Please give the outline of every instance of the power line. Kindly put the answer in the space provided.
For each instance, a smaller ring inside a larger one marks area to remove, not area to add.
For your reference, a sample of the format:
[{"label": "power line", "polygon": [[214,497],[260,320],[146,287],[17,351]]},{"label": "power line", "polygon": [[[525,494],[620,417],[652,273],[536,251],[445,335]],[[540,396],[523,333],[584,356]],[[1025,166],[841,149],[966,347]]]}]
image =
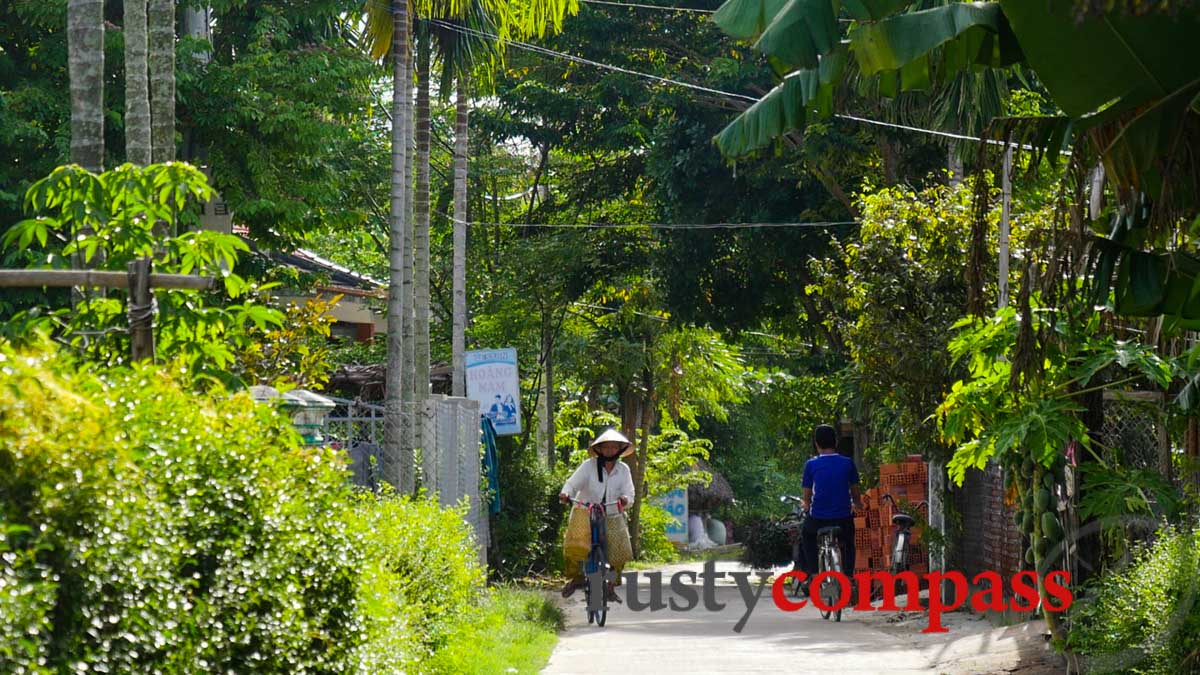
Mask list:
[{"label": "power line", "polygon": [[[598,68],[630,75],[720,96],[758,102],[756,97],[734,93],[632,70],[549,49],[537,45],[509,39],[505,44],[536,53]],[[468,35],[496,40],[500,40],[499,36],[490,33],[434,19],[430,23]]]},{"label": "power line", "polygon": [[[589,59],[509,38],[503,43],[531,52],[589,66],[724,97],[758,103],[761,99],[752,96],[722,90],[633,70]],[[834,112],[833,117],[849,121],[952,139],[996,145],[1017,147],[1029,151],[1034,151],[1038,149],[1030,144],[1007,143],[1003,141],[889,122]],[[499,41],[503,39],[494,34],[436,19],[429,19],[430,23],[467,35]],[[638,6],[630,3],[609,2],[605,0],[582,0],[599,4]],[[370,3],[382,7],[384,3],[374,0]],[[1059,154],[1070,155],[1070,151],[1064,150]],[[657,9],[664,9],[659,6],[643,5]]]},{"label": "power line", "polygon": [[715,10],[692,8],[673,6],[665,6],[631,3],[617,2],[613,2],[605,0],[583,0],[581,1],[589,4],[604,5],[622,7],[668,11],[697,13],[708,14],[715,14]]},{"label": "power line", "polygon": [[[540,228],[561,229],[606,229],[635,227],[662,230],[769,229],[790,228],[826,228],[861,224],[860,221],[852,220],[848,221],[802,222],[748,223],[579,223],[527,223],[471,221],[465,224],[474,227]],[[431,212],[452,221],[455,217],[435,209]]]},{"label": "power line", "polygon": [[[505,43],[532,52],[590,66],[643,78],[715,95],[758,103],[761,99],[752,96],[716,89],[678,80],[662,77],[588,59],[570,54],[523,42],[512,40]],[[833,117],[849,121],[964,141],[977,142],[1003,146],[1009,145],[1029,151],[1037,150],[1034,146],[1026,144],[1008,143],[1003,141],[889,122],[845,114],[835,113]],[[461,33],[499,41],[499,36],[481,31],[432,19],[431,22]],[[1070,154],[1068,150],[1060,154]]]}]

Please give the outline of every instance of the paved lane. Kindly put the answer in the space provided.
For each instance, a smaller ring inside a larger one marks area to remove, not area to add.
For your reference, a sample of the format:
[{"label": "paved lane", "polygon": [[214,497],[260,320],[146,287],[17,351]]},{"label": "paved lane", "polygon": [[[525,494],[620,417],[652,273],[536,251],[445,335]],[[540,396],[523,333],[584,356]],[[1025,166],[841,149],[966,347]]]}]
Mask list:
[{"label": "paved lane", "polygon": [[[892,623],[896,613],[844,612],[842,623],[823,620],[811,605],[791,614],[777,609],[770,598],[770,585],[765,588],[757,606],[740,633],[732,630],[746,611],[738,588],[727,577],[714,588],[716,601],[725,604],[723,611],[705,611],[703,601],[691,611],[632,611],[624,605],[614,605],[605,628],[587,625],[582,591],[565,603],[568,623],[544,673],[570,675],[660,673],[877,673],[900,674],[940,672],[957,673],[1018,672],[1025,674],[1059,672],[1043,662],[1044,651],[1038,622],[1010,628],[992,628],[984,621],[959,613],[945,616],[949,634],[922,635],[924,616],[916,615],[902,623]],[[701,564],[675,565],[663,569],[663,599],[671,598],[669,579],[674,572],[685,569],[702,572]],[[745,571],[734,563],[719,563],[718,571]],[[642,596],[646,601],[649,594],[643,579]],[[702,598],[699,579],[694,587]]]}]

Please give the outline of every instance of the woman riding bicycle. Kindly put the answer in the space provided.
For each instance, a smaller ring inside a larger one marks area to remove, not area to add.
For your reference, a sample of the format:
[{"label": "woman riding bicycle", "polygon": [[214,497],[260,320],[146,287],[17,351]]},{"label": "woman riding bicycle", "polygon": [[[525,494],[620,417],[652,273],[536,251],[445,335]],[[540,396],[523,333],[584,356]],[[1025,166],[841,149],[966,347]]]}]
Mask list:
[{"label": "woman riding bicycle", "polygon": [[[588,450],[591,458],[582,463],[564,484],[559,497],[566,504],[573,498],[580,502],[596,504],[619,502],[620,508],[615,504],[607,507],[607,547],[608,561],[616,574],[616,585],[620,585],[620,575],[624,565],[632,559],[632,548],[626,519],[622,510],[634,502],[634,485],[629,467],[618,459],[634,452],[633,444],[623,435],[614,429],[608,429],[590,443]],[[580,543],[590,541],[590,526],[587,510],[572,507],[564,543],[565,572],[572,576],[562,590],[563,597],[568,597],[585,584],[581,565],[589,553],[588,547]],[[611,582],[608,589],[608,600],[618,600]]]}]

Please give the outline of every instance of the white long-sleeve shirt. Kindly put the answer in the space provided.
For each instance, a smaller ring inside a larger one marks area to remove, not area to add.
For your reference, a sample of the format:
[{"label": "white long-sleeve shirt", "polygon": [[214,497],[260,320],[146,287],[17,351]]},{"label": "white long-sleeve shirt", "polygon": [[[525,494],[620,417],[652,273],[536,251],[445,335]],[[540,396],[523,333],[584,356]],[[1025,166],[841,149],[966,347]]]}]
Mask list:
[{"label": "white long-sleeve shirt", "polygon": [[[630,469],[623,461],[617,461],[611,473],[605,472],[604,481],[599,480],[597,475],[596,458],[591,458],[581,464],[567,480],[562,489],[562,493],[580,501],[592,503],[615,502],[621,497],[625,497],[627,501],[626,508],[634,502],[634,487]],[[614,514],[619,512],[617,506],[614,504],[607,507],[607,513]],[[604,495],[607,487],[607,496]]]}]

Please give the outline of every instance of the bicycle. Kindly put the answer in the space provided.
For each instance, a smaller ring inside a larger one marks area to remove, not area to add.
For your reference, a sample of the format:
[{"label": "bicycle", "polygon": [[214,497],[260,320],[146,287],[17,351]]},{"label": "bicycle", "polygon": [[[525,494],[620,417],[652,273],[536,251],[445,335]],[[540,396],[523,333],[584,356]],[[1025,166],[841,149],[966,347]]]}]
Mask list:
[{"label": "bicycle", "polygon": [[[819,573],[832,572],[842,573],[842,554],[839,542],[840,526],[828,526],[818,529],[818,565]],[[838,601],[842,592],[841,585],[837,578],[831,576],[825,578],[817,591],[826,606],[830,607],[839,606],[836,610],[819,610],[823,619],[828,620],[832,614],[835,621],[840,622],[842,617],[842,610]]]},{"label": "bicycle", "polygon": [[[909,569],[908,559],[912,534],[911,530],[916,521],[912,516],[902,511],[893,515],[891,521],[898,528],[893,541],[891,561],[889,572],[894,576]],[[923,500],[915,505],[912,510],[914,512],[919,511],[923,506],[928,512],[928,502]],[[890,494],[884,494],[880,499],[890,501],[895,508],[901,508]],[[912,589],[907,589],[911,593]]]},{"label": "bicycle", "polygon": [[616,575],[608,561],[607,542],[607,506],[616,505],[619,512],[623,512],[624,506],[620,501],[597,503],[583,502],[570,497],[569,502],[588,510],[591,535],[591,547],[587,558],[583,563],[585,582],[584,588],[588,623],[603,627],[606,623],[608,608],[608,585],[616,580]]},{"label": "bicycle", "polygon": [[[786,531],[792,547],[792,553],[791,557],[793,564],[792,571],[801,571],[805,569],[803,556],[802,531],[807,514],[804,510],[802,498],[792,495],[782,495],[779,500],[784,503],[793,503],[793,510],[775,522]],[[799,597],[804,585],[798,577],[793,576],[789,579],[788,591],[792,597]]]}]

